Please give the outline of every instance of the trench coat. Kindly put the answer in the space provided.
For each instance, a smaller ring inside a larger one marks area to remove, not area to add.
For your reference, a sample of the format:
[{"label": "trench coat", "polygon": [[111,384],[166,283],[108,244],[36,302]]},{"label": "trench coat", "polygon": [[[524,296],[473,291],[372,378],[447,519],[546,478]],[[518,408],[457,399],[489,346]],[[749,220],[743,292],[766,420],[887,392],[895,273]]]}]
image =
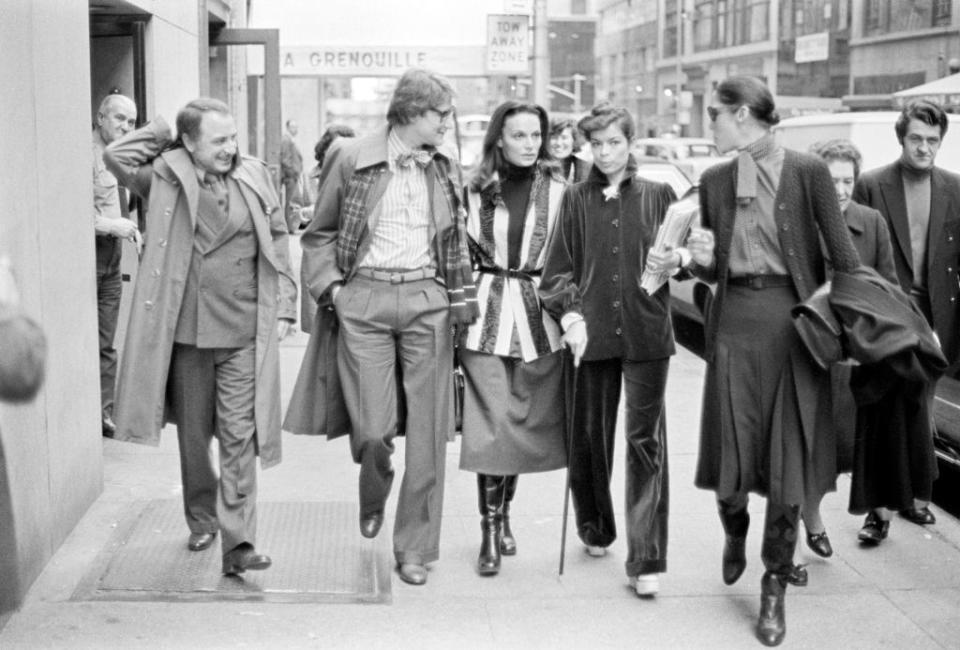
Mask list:
[{"label": "trench coat", "polygon": [[[176,326],[190,264],[197,216],[199,184],[195,167],[185,148],[168,148],[172,141],[169,126],[159,117],[153,122],[111,143],[104,152],[104,162],[124,186],[149,201],[144,249],[133,299],[120,368],[114,418],[118,428],[114,439],[158,446],[163,423],[173,420],[167,397],[167,384]],[[237,181],[252,217],[258,243],[257,275],[258,299],[255,351],[256,358],[255,417],[257,451],[264,469],[281,462],[281,422],[279,348],[276,326],[278,318],[295,321],[297,289],[290,266],[287,229],[274,186],[264,162],[244,156],[229,175]]]}]

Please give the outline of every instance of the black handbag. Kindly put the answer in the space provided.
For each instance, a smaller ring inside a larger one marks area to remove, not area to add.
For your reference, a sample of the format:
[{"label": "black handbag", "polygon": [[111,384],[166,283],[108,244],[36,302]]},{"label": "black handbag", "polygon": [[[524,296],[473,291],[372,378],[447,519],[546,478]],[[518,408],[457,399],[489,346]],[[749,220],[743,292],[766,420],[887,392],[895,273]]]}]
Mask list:
[{"label": "black handbag", "polygon": [[454,348],[453,365],[454,406],[455,424],[455,431],[462,433],[465,380],[463,370],[460,361],[459,346]]}]

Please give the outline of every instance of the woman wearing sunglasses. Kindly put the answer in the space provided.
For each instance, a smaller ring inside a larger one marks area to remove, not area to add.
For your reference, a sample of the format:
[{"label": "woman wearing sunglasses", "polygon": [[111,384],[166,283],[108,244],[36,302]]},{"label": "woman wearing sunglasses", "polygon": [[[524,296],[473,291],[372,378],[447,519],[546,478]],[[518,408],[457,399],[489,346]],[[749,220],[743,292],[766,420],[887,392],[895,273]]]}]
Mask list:
[{"label": "woman wearing sunglasses", "polygon": [[[708,109],[715,142],[721,152],[738,151],[738,158],[704,171],[699,190],[702,228],[693,228],[687,243],[694,274],[715,285],[716,297],[705,324],[707,366],[696,485],[716,492],[720,517],[726,535],[721,572],[726,585],[735,583],[746,568],[745,544],[749,520],[747,501],[750,491],[768,498],[761,554],[765,570],[761,583],[761,607],[755,635],[765,646],[779,645],[785,636],[784,596],[786,584],[806,585],[806,571],[793,565],[800,507],[807,493],[826,490],[835,481],[836,449],[831,436],[821,435],[831,427],[829,374],[816,367],[793,328],[790,308],[811,295],[826,279],[821,239],[837,272],[850,271],[860,264],[842,216],[826,164],[819,158],[778,147],[769,129],[779,121],[771,93],[760,80],[743,76],[727,78],[716,88],[715,104]],[[667,266],[680,264],[680,254],[654,261]]]}]

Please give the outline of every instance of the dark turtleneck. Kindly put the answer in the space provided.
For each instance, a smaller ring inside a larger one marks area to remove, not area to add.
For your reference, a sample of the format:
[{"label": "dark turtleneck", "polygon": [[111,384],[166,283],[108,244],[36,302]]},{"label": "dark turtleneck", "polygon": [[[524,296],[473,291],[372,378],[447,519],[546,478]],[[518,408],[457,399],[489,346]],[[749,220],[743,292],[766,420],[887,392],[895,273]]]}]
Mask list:
[{"label": "dark turtleneck", "polygon": [[929,220],[931,205],[931,169],[922,170],[909,165],[907,161],[901,159],[900,166],[910,234],[913,269],[913,292],[925,294],[927,285],[926,272]]},{"label": "dark turtleneck", "polygon": [[508,268],[513,269],[518,269],[521,263],[520,259],[524,224],[530,199],[535,172],[535,165],[526,167],[520,167],[506,161],[499,171],[501,197],[507,209],[509,217],[507,237],[508,245]]}]

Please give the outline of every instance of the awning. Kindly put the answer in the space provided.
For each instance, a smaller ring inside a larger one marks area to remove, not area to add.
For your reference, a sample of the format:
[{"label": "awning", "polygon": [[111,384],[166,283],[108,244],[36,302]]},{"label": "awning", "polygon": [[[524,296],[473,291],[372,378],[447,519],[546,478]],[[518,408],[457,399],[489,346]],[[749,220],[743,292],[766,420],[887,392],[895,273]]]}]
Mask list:
[{"label": "awning", "polygon": [[956,112],[960,110],[960,72],[911,88],[902,90],[893,94],[894,99],[898,106],[903,106],[906,102],[916,99],[927,99],[938,103],[946,109]]}]

